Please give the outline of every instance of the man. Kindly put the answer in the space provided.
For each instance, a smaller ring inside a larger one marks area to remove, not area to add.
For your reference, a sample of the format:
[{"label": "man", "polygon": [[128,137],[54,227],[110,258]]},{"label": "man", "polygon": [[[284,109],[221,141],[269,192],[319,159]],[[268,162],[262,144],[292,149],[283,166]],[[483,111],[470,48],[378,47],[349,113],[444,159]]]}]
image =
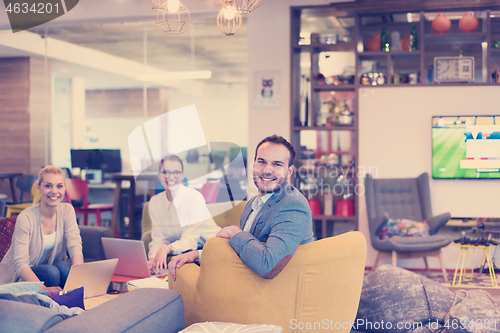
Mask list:
[{"label": "man", "polygon": [[[217,233],[216,237],[229,238],[229,243],[245,264],[264,278],[274,278],[285,267],[300,244],[304,244],[312,241],[312,221],[311,212],[307,201],[301,193],[287,182],[294,169],[293,163],[295,155],[294,150],[290,143],[280,136],[272,135],[262,140],[257,146],[254,160],[253,173],[253,180],[260,193],[248,202],[240,219],[240,227],[234,226],[227,226]],[[192,251],[173,258],[169,264],[169,270],[175,281],[176,278],[176,269],[189,262],[199,262],[199,251]]]}]

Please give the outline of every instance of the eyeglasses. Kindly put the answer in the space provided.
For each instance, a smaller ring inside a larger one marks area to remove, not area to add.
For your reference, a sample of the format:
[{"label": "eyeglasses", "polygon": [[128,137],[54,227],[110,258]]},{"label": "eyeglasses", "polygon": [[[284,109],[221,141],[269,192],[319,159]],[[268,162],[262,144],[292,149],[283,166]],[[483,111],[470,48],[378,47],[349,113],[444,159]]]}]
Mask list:
[{"label": "eyeglasses", "polygon": [[163,171],[159,172],[161,173],[168,177],[169,176],[173,174],[174,176],[178,176],[183,173],[183,171],[179,171],[177,170],[172,172],[170,171]]}]

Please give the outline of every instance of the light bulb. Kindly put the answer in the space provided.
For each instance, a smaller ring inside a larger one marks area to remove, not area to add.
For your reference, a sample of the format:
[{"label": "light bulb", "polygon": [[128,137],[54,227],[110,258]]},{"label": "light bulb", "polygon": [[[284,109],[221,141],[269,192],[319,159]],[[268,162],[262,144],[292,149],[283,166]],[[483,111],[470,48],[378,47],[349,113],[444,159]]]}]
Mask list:
[{"label": "light bulb", "polygon": [[169,0],[167,4],[167,8],[169,12],[174,13],[178,11],[180,7],[180,3],[179,0]]},{"label": "light bulb", "polygon": [[230,20],[232,20],[236,15],[236,10],[234,6],[228,6],[225,8],[224,15],[225,19]]}]

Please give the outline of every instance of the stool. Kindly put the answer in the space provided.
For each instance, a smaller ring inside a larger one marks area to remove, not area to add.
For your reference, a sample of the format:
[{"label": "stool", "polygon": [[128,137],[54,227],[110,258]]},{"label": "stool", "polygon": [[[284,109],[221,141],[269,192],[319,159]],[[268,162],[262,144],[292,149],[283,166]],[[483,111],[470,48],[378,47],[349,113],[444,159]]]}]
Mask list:
[{"label": "stool", "polygon": [[[473,254],[472,256],[474,260],[475,249],[483,249],[487,261],[492,284],[493,287],[498,287],[497,283],[494,268],[491,257],[489,251],[490,248],[494,248],[496,246],[485,246],[465,245],[454,243],[455,246],[459,246],[460,250],[455,271],[452,286],[460,286],[462,280],[467,281],[471,281],[473,278],[474,269],[472,264],[470,277],[466,279],[466,263],[468,255],[468,250],[473,248]],[[457,273],[460,265],[460,260],[462,260],[458,281],[456,284]]]}]

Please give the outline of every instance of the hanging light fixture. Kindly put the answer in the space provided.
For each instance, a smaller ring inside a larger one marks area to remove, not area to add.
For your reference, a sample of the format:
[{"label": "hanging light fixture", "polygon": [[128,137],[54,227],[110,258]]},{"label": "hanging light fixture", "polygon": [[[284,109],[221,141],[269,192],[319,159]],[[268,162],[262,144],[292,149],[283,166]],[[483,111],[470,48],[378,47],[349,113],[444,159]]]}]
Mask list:
[{"label": "hanging light fixture", "polygon": [[192,25],[189,10],[178,0],[167,0],[157,11],[157,15],[156,24],[164,33],[178,34],[182,33],[188,29]]},{"label": "hanging light fixture", "polygon": [[237,11],[242,14],[246,14],[249,13],[256,8],[262,4],[262,0],[234,0],[234,5]]},{"label": "hanging light fixture", "polygon": [[152,9],[155,10],[160,9],[164,4],[165,6],[165,4],[167,0],[152,0]]},{"label": "hanging light fixture", "polygon": [[234,35],[240,28],[242,24],[242,16],[237,10],[234,4],[234,0],[225,0],[223,7],[219,13],[217,17],[217,24],[220,30],[228,36]]}]

